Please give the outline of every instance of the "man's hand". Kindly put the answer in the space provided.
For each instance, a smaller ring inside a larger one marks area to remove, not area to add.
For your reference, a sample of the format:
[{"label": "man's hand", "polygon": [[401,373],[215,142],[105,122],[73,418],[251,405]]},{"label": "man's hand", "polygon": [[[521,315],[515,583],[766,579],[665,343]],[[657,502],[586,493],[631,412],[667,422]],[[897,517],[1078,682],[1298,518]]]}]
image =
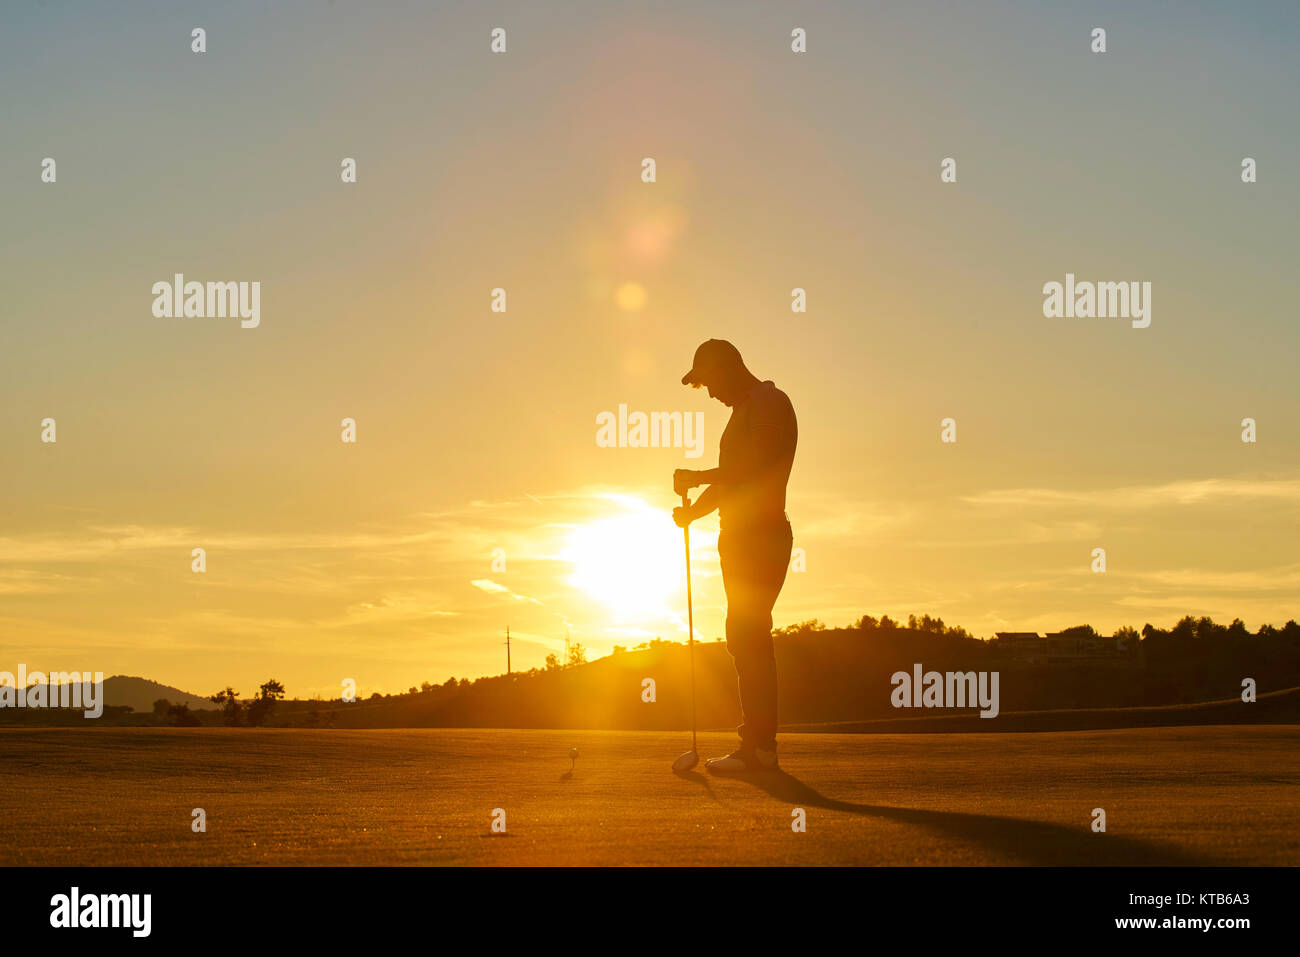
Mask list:
[{"label": "man's hand", "polygon": [[701,483],[698,472],[694,470],[684,469],[676,469],[673,474],[673,488],[676,495],[684,495],[692,489]]},{"label": "man's hand", "polygon": [[685,528],[692,522],[695,516],[693,506],[678,506],[673,509],[672,516],[675,523],[680,527]]}]

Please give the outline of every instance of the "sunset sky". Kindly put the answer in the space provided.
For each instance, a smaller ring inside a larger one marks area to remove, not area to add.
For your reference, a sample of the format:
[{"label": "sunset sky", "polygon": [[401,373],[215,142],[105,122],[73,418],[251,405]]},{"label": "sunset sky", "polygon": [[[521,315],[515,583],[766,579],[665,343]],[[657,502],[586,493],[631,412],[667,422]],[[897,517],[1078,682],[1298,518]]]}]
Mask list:
[{"label": "sunset sky", "polygon": [[[995,16],[951,3],[710,4],[368,4],[338,1],[188,11],[181,3],[19,5],[0,29],[0,666],[136,674],[202,694],[279,678],[291,697],[337,696],[346,677],[366,693],[504,671],[507,624],[517,670],[537,666],[571,634],[593,657],[655,637],[686,638],[681,533],[671,522],[673,468],[712,468],[727,409],[679,383],[700,340],[725,337],[793,399],[801,431],[787,506],[808,570],[789,576],[775,622],[932,614],[987,638],[995,631],[1170,624],[1183,614],[1279,624],[1300,614],[1300,410],[1294,228],[1300,205],[1300,131],[1295,122],[1300,9],[1290,3],[1141,5],[1004,3]],[[1152,282],[1152,322],[1044,318],[1042,286],[1070,272],[1083,280]],[[150,286],[180,272],[197,281],[261,281],[261,321],[154,318]],[[637,411],[704,411],[704,451],[597,447],[596,417],[621,405]],[[697,631],[709,641],[724,632],[714,516],[692,529]],[[1093,26],[1108,28],[1108,53],[1088,51]],[[495,26],[508,30],[508,54],[488,52]],[[340,182],[341,158],[357,159],[358,183]],[[208,53],[190,52],[192,27],[207,29]],[[808,53],[790,52],[792,28],[808,30]],[[340,442],[342,418],[357,419],[358,443]],[[957,159],[958,182],[940,183],[942,158]],[[807,289],[808,313],[791,313],[792,288]],[[1258,160],[1259,182],[1240,182],[1245,156]],[[190,572],[192,548],[207,549],[207,573]],[[940,443],[942,418],[956,419],[958,442]],[[40,182],[42,158],[57,160],[57,183]],[[41,443],[43,418],[57,419],[57,444]],[[657,160],[657,183],[641,182],[642,157]],[[1258,421],[1258,443],[1240,441],[1246,416]],[[507,289],[508,311],[490,311],[493,288]],[[1095,547],[1107,549],[1107,573],[1089,570]]]}]

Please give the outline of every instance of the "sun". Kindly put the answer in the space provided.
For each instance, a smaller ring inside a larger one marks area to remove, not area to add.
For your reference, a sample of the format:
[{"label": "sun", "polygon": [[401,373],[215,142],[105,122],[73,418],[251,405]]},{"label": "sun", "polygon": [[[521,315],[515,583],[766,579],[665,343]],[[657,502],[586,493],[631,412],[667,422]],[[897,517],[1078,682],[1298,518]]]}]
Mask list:
[{"label": "sun", "polygon": [[574,566],[569,582],[620,615],[629,617],[663,612],[675,591],[683,586],[684,554],[681,532],[664,511],[652,508],[639,500],[621,497],[617,501],[627,509],[624,514],[588,523],[572,530],[559,557]]}]

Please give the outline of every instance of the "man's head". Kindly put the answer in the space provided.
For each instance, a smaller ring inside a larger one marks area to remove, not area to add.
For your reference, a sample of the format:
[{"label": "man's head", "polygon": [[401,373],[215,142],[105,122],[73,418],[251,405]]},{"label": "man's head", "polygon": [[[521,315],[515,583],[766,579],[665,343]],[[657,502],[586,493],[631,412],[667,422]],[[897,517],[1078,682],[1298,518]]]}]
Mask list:
[{"label": "man's head", "polygon": [[756,380],[746,367],[738,350],[731,342],[718,339],[710,339],[701,344],[696,350],[692,367],[682,378],[682,383],[696,388],[703,387],[707,389],[710,396],[732,407],[753,385]]}]

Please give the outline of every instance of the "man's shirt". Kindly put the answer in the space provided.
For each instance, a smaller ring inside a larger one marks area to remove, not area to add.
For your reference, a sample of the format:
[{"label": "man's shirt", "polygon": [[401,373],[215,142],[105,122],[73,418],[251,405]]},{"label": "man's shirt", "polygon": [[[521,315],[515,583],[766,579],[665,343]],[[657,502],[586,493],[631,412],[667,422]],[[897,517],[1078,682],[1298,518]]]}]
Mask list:
[{"label": "man's shirt", "polygon": [[719,507],[720,526],[726,530],[769,526],[784,523],[786,488],[797,444],[797,421],[790,399],[769,380],[754,387],[733,408],[732,414],[720,440],[719,467],[732,478],[731,484],[725,484]]}]

